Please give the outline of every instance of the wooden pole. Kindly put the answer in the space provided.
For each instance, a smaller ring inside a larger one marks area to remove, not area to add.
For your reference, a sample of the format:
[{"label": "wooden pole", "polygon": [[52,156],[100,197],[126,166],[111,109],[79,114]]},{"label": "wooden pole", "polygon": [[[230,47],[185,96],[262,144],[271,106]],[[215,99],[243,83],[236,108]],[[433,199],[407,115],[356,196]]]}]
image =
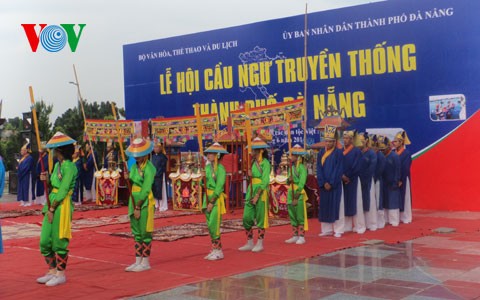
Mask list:
[{"label": "wooden pole", "polygon": [[81,108],[82,113],[84,121],[84,131],[87,136],[87,142],[89,143],[93,158],[95,169],[97,171],[99,170],[98,167],[94,153],[93,144],[92,146],[91,138],[86,129],[86,118],[83,101],[81,94],[80,88],[76,71],[75,65],[73,65],[74,74],[75,78],[75,83],[74,83],[77,87],[77,91]]},{"label": "wooden pole", "polygon": [[[39,128],[38,127],[37,114],[35,104],[34,95],[32,86],[29,86],[29,91],[32,108],[32,116],[35,130],[37,145],[39,153],[40,162],[41,168],[41,172],[44,173],[45,171],[45,167],[43,162],[43,158],[40,153],[40,149],[41,145]],[[47,199],[47,205],[50,210],[51,203],[50,203],[48,190],[47,181],[45,180],[44,182],[43,180],[45,195]]]},{"label": "wooden pole", "polygon": [[251,198],[252,196],[253,191],[252,182],[252,176],[248,173],[250,170],[251,166],[252,146],[251,144],[252,140],[251,134],[252,134],[251,130],[250,109],[250,105],[247,101],[245,104],[246,124],[245,128],[246,132],[247,144],[247,174],[249,179],[250,193]]},{"label": "wooden pole", "polygon": [[[288,144],[289,154],[292,155],[291,151],[292,151],[291,129],[290,124],[290,117],[289,113],[285,113],[285,117],[286,125],[288,129],[287,132],[288,140]],[[293,173],[293,164],[290,160],[290,182],[292,197],[292,202],[294,199],[294,192]]]},{"label": "wooden pole", "polygon": [[[197,138],[199,146],[199,150],[202,161],[204,160],[203,149],[203,140],[202,133],[203,129],[202,124],[200,113],[200,104],[196,102],[195,107],[195,112],[197,127]],[[203,181],[204,191],[201,191],[205,193],[205,198],[208,204],[207,182],[206,176],[206,172],[205,171],[205,175],[202,180]],[[202,207],[203,203],[203,197],[201,197],[200,202],[200,207]],[[198,167],[201,168],[201,162]],[[205,166],[204,170],[206,171],[206,163]]]},{"label": "wooden pole", "polygon": [[305,6],[305,15],[304,22],[305,26],[304,39],[304,57],[305,63],[303,67],[304,73],[305,71],[304,92],[304,120],[303,124],[304,136],[304,148],[307,149],[307,119],[308,115],[307,106],[307,83],[308,79],[307,64],[307,34],[308,28],[307,24],[308,14],[308,4],[306,1]]},{"label": "wooden pole", "polygon": [[[116,128],[120,151],[122,159],[124,163],[124,171],[128,172],[128,166],[126,158],[123,147],[123,139],[120,133],[117,115],[116,110],[116,106],[114,102],[111,103],[111,104],[113,116],[115,121]],[[135,206],[135,204],[131,195],[132,192],[131,183],[129,179],[127,179],[128,195],[132,202],[132,205]]]}]

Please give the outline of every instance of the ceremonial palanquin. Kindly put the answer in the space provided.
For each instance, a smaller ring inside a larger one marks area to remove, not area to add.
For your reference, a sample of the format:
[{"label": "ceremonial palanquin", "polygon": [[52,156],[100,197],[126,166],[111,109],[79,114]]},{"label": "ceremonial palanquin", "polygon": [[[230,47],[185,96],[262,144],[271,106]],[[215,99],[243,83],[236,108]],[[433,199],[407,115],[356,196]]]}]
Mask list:
[{"label": "ceremonial palanquin", "polygon": [[172,193],[173,209],[178,210],[201,211],[202,203],[202,184],[203,176],[200,169],[202,157],[195,153],[195,155],[190,152],[186,153],[182,153],[182,160],[180,165],[175,173],[171,173],[169,177],[172,181]]}]

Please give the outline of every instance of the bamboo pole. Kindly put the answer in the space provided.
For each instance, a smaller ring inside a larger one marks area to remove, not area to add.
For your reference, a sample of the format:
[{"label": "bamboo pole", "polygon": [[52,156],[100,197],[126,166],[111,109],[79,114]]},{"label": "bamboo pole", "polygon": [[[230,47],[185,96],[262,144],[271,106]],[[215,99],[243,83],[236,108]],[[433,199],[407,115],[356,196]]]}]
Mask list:
[{"label": "bamboo pole", "polygon": [[77,75],[75,65],[73,65],[74,74],[75,78],[75,83],[74,83],[77,87],[77,91],[81,108],[82,114],[84,121],[84,131],[87,136],[87,142],[89,143],[90,149],[92,153],[95,169],[97,171],[99,170],[98,167],[94,153],[94,149],[91,140],[91,138],[86,129],[86,117],[84,108],[83,99],[81,95],[80,86],[79,84]]},{"label": "bamboo pole", "polygon": [[[112,111],[116,127],[117,134],[119,145],[121,156],[124,163],[124,171],[128,172],[128,166],[125,154],[123,147],[123,139],[120,133],[117,115],[116,110],[116,106],[114,102],[111,103]],[[126,179],[128,190],[128,194],[131,199],[134,208],[135,204],[133,200],[133,197],[131,197],[132,190],[131,183],[129,179]]]},{"label": "bamboo pole", "polygon": [[[34,125],[37,144],[37,148],[38,148],[41,167],[41,173],[45,173],[45,167],[43,161],[43,157],[41,157],[40,150],[41,143],[40,138],[40,134],[38,126],[37,114],[35,104],[34,95],[32,86],[29,86],[29,91],[32,108],[32,116]],[[48,195],[49,197],[47,182],[47,180],[43,181],[45,194],[47,199],[47,204],[49,210],[51,205]]]}]

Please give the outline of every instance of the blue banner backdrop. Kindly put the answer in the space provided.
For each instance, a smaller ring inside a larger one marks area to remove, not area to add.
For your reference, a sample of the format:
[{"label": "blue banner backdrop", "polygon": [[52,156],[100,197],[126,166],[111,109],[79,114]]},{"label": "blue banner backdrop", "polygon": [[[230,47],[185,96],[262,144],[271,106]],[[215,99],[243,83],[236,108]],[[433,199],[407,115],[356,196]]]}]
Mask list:
[{"label": "blue banner backdrop", "polygon": [[[248,100],[256,106],[304,97],[305,68],[307,75],[308,145],[318,141],[318,136],[312,128],[317,125],[328,107],[339,110],[355,128],[362,131],[366,128],[404,128],[412,141],[410,148],[413,153],[420,151],[443,137],[480,108],[480,17],[480,0],[394,0],[384,2],[309,14],[306,32],[303,15],[176,37],[124,45],[124,73],[126,112],[127,118],[137,120],[163,116],[167,117],[193,115],[195,102],[201,103],[201,114],[218,113],[223,122],[230,113]],[[277,132],[273,141],[278,147],[286,143],[284,132]],[[294,143],[303,143],[302,129],[294,129]],[[304,59],[304,39],[307,34],[307,60]]]}]

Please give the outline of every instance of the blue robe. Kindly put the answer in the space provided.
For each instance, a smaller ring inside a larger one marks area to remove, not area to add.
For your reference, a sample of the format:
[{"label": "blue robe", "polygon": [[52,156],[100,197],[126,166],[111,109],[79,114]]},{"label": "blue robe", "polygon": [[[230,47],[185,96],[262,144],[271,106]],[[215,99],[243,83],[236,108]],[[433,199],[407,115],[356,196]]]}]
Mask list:
[{"label": "blue robe", "polygon": [[83,179],[84,185],[86,190],[91,190],[94,177],[95,167],[94,160],[93,156],[94,154],[95,156],[95,161],[97,161],[97,157],[98,157],[96,152],[92,155],[91,153],[87,155],[86,162],[86,169],[84,169],[83,173],[84,177]]},{"label": "blue robe", "polygon": [[83,200],[83,173],[84,171],[83,166],[83,162],[81,158],[80,158],[75,161],[74,162],[77,168],[77,176],[72,196],[72,201],[79,203]]},{"label": "blue robe", "polygon": [[372,149],[368,149],[368,150],[362,153],[362,157],[360,161],[360,172],[359,176],[360,180],[362,194],[363,208],[364,211],[369,211],[370,205],[370,193],[372,186],[373,177],[376,169],[377,159],[377,155]]},{"label": "blue robe", "polygon": [[398,184],[400,180],[400,161],[399,156],[394,152],[396,151],[391,151],[386,157],[385,167],[383,174],[383,205],[385,209],[399,209],[401,196],[400,191]]},{"label": "blue robe", "polygon": [[358,177],[360,170],[361,165],[360,162],[362,155],[361,151],[358,148],[354,147],[351,151],[344,156],[343,168],[344,168],[343,174],[351,180],[348,184],[343,183],[344,194],[345,216],[355,216],[357,212],[356,211],[357,192],[358,184]]},{"label": "blue robe", "polygon": [[162,200],[162,191],[165,172],[166,172],[167,158],[164,153],[155,154],[157,153],[153,152],[151,157],[151,161],[155,168],[156,168],[156,172],[154,182],[152,189],[153,194],[155,199]]},{"label": "blue robe", "polygon": [[411,192],[410,188],[407,192],[407,178],[411,183],[410,176],[410,171],[412,160],[410,152],[406,149],[404,149],[404,151],[399,155],[401,168],[400,175],[400,180],[402,181],[402,185],[400,188],[401,192],[400,205],[400,211],[402,212],[404,211],[405,203],[406,193],[411,193]]},{"label": "blue robe", "polygon": [[[322,157],[326,151],[322,147],[317,157],[317,179],[320,190],[320,201],[318,218],[320,222],[333,223],[339,219],[340,206],[342,191],[342,183],[341,179],[343,171],[343,154],[341,150],[336,148],[333,151],[326,159],[324,164],[321,163]],[[328,192],[324,187],[324,183],[329,183],[333,188]]]},{"label": "blue robe", "polygon": [[18,178],[18,184],[17,201],[30,201],[33,195],[32,190],[32,172],[34,164],[33,156],[29,155],[23,159],[19,164],[17,172]]},{"label": "blue robe", "polygon": [[[3,194],[4,187],[5,183],[5,168],[2,157],[0,157],[0,198],[2,198]],[[0,225],[0,253],[3,253],[3,242],[1,228],[1,223]]]},{"label": "blue robe", "polygon": [[[36,196],[40,196],[44,195],[45,191],[44,186],[44,182],[40,180],[40,175],[42,171],[40,159],[37,161],[36,168]],[[44,171],[48,172],[48,152],[47,154],[43,156],[43,159]]]},{"label": "blue robe", "polygon": [[378,205],[380,206],[376,209],[383,210],[383,191],[382,187],[383,183],[383,174],[385,166],[386,160],[385,156],[382,151],[377,151],[376,156],[377,154],[377,160],[375,173],[374,175],[374,179],[375,183],[379,182],[380,189],[379,194]]}]

